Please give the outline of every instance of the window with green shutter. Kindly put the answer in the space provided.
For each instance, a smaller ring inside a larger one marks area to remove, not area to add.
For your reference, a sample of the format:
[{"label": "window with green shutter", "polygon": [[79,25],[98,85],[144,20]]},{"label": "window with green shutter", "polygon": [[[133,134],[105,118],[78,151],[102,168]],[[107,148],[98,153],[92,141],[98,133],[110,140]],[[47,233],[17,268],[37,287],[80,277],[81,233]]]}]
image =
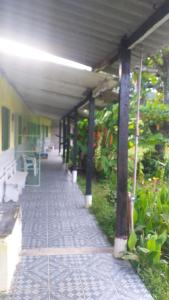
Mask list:
[{"label": "window with green shutter", "polygon": [[40,125],[38,123],[37,128],[37,136],[40,137]]},{"label": "window with green shutter", "polygon": [[48,126],[46,126],[46,137],[48,137]]},{"label": "window with green shutter", "polygon": [[2,151],[7,150],[9,148],[10,144],[10,110],[8,108],[4,107],[3,106],[1,111],[2,119],[1,117],[2,123]]},{"label": "window with green shutter", "polygon": [[20,115],[18,118],[18,143],[19,145],[22,144],[22,118]]},{"label": "window with green shutter", "polygon": [[42,134],[42,139],[46,138],[45,137],[45,126],[43,124],[41,127],[42,132],[41,130]]}]

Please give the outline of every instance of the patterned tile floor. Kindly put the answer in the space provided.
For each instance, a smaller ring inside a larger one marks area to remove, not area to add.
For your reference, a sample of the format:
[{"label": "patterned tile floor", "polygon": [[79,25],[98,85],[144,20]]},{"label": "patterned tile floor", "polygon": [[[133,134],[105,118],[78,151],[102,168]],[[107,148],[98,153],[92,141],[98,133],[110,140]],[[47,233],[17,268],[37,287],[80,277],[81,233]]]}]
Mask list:
[{"label": "patterned tile floor", "polygon": [[55,156],[51,154],[48,161],[43,162],[42,168],[41,187],[26,188],[21,200],[23,220],[23,247],[25,253],[30,251],[39,253],[39,248],[48,249],[60,249],[68,247],[87,247],[87,253],[79,254],[38,255],[23,255],[17,269],[9,295],[0,296],[0,299],[11,300],[152,300],[152,298],[145,288],[143,284],[127,262],[114,259],[111,253],[103,252],[93,253],[89,248],[93,249],[97,247],[101,249],[105,249],[111,246],[104,235],[99,228],[94,217],[84,207],[84,197],[76,185],[72,184],[70,179],[62,170],[61,160]]}]

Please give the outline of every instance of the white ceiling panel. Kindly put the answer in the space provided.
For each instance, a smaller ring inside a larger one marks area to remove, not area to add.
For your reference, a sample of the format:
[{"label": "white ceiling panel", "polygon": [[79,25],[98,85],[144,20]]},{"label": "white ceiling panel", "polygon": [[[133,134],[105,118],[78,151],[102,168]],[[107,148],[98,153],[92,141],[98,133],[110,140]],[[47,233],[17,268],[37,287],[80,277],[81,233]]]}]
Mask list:
[{"label": "white ceiling panel", "polygon": [[81,70],[74,69],[72,68],[44,62],[30,61],[14,57],[3,55],[1,58],[1,71],[23,99],[28,106],[34,111],[42,112],[49,116],[53,115],[60,118],[67,113],[78,104],[86,97],[86,91],[93,90],[98,86],[104,84],[107,80],[111,80],[113,86],[114,81],[111,75],[106,74],[102,74]]}]

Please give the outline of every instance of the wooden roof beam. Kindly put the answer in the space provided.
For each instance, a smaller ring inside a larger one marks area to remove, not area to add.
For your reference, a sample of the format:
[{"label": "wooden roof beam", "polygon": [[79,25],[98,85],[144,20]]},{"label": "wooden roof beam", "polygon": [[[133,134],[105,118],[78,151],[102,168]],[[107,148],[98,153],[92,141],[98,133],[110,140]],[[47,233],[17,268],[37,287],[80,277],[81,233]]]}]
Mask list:
[{"label": "wooden roof beam", "polygon": [[169,1],[167,0],[157,9],[156,10],[140,27],[128,38],[127,45],[129,49],[133,49],[135,46],[143,41],[156,30],[168,20],[169,20]]},{"label": "wooden roof beam", "polygon": [[[168,20],[169,20],[169,1],[167,0],[166,0],[162,5],[158,7],[152,15],[137,29],[128,37],[126,42],[127,44],[128,49],[132,49],[138,44],[142,42],[150,35],[161,26]],[[94,70],[102,70],[116,62],[119,58],[119,52],[117,52],[117,53],[111,56],[106,57],[105,60],[95,66],[94,65]]]}]

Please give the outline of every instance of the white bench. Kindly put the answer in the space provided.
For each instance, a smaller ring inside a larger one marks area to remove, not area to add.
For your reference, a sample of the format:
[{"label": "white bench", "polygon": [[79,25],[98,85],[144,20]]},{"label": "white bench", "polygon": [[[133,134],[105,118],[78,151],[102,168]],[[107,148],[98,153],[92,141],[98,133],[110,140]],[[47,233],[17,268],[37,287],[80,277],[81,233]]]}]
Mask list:
[{"label": "white bench", "polygon": [[4,201],[6,202],[11,200],[16,201],[18,201],[19,197],[19,196],[22,192],[22,190],[25,186],[26,178],[28,173],[26,172],[21,172],[16,170],[16,160],[12,160],[7,166],[4,167],[4,183],[5,187],[4,196]]},{"label": "white bench", "polygon": [[5,181],[4,170],[2,167],[0,170],[0,202],[4,201],[3,200],[4,194],[4,185]]}]

